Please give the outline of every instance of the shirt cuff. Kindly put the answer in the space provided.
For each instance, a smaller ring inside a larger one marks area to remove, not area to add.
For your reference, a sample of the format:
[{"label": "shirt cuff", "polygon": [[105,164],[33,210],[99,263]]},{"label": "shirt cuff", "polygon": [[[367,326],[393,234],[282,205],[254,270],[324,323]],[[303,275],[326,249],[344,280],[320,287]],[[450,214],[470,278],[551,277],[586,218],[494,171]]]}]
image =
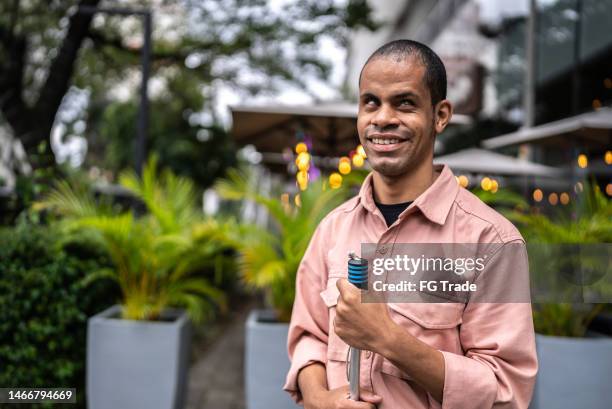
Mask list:
[{"label": "shirt cuff", "polygon": [[288,392],[294,401],[300,405],[302,402],[302,396],[297,383],[297,378],[299,371],[305,367],[314,363],[319,362],[325,365],[327,352],[327,345],[324,343],[312,337],[304,336],[300,340],[295,347],[291,361],[291,365],[283,389]]},{"label": "shirt cuff", "polygon": [[470,408],[477,409],[491,409],[495,401],[497,392],[497,381],[493,372],[490,368],[474,359],[464,356],[444,351],[441,351],[444,357],[445,367],[445,375],[443,395],[442,409]]}]

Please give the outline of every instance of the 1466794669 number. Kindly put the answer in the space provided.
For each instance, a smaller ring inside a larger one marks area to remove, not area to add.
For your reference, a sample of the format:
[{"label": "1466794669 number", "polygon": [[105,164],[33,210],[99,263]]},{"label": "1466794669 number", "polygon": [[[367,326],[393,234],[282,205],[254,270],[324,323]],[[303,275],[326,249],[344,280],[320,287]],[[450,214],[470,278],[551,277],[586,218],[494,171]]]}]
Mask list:
[{"label": "1466794669 number", "polygon": [[37,388],[21,387],[19,388],[0,388],[0,403],[40,403],[44,402],[65,403],[76,403],[76,388]]}]

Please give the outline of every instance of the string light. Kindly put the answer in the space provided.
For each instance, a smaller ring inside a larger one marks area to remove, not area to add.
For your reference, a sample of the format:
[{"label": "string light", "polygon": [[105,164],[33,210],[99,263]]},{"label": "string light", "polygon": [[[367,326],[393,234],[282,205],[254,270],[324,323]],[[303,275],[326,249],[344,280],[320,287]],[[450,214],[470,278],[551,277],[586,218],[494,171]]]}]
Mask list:
[{"label": "string light", "polygon": [[498,180],[492,179],[491,184],[490,192],[495,193],[498,191],[499,185],[497,181]]},{"label": "string light", "polygon": [[346,175],[350,173],[351,171],[351,162],[349,158],[345,156],[346,157],[341,157],[339,162],[338,169],[341,174]]},{"label": "string light", "polygon": [[557,193],[554,192],[549,194],[548,199],[549,203],[554,206],[557,205],[559,199]]},{"label": "string light", "polygon": [[582,192],[583,190],[583,184],[581,182],[577,182],[574,187],[574,190],[577,194]]},{"label": "string light", "polygon": [[306,152],[303,152],[299,153],[295,161],[296,165],[300,171],[304,171],[308,170],[310,163],[310,155]]},{"label": "string light", "polygon": [[464,175],[459,175],[461,176],[456,177],[458,183],[461,187],[465,188],[469,185],[469,181],[468,177]]},{"label": "string light", "polygon": [[300,154],[308,151],[308,147],[307,147],[306,143],[302,142],[298,142],[300,143],[296,144],[295,149],[296,154]]},{"label": "string light", "polygon": [[592,101],[592,105],[593,109],[597,110],[597,109],[601,108],[602,104],[600,100],[599,99],[595,99]]},{"label": "string light", "polygon": [[577,163],[579,167],[583,169],[587,167],[588,165],[588,159],[586,155],[584,154],[580,154],[577,159]]},{"label": "string light", "polygon": [[365,160],[367,157],[366,153],[362,145],[361,144],[357,146],[356,150],[358,155],[362,156]]},{"label": "string light", "polygon": [[608,165],[611,165],[612,163],[612,151],[606,151],[606,152],[604,156],[605,163]]},{"label": "string light", "polygon": [[564,192],[560,194],[560,201],[562,205],[566,205],[569,203],[570,199],[570,197],[568,193]]},{"label": "string light", "polygon": [[612,183],[608,183],[606,186],[606,193],[608,196],[612,196]]},{"label": "string light", "polygon": [[492,183],[490,178],[489,177],[485,177],[481,179],[481,186],[483,190],[488,191],[492,188],[491,187]]},{"label": "string light", "polygon": [[330,174],[329,179],[329,183],[331,188],[334,189],[341,187],[342,181],[342,177],[339,173],[335,172],[334,172]]},{"label": "string light", "polygon": [[301,198],[299,192],[294,198],[294,202],[297,207],[301,207]]},{"label": "string light", "polygon": [[539,202],[541,202],[543,198],[543,194],[542,190],[538,188],[533,191],[533,197],[534,201]]},{"label": "string light", "polygon": [[363,166],[364,164],[364,157],[357,153],[358,154],[353,155],[352,159],[352,163],[355,167],[359,168]]}]

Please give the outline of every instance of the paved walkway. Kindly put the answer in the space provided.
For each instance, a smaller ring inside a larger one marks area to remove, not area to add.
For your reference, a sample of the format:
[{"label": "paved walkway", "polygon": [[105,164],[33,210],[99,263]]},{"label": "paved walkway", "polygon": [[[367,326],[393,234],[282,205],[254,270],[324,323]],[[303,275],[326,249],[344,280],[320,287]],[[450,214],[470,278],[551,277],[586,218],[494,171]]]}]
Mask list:
[{"label": "paved walkway", "polygon": [[213,343],[207,346],[204,351],[196,352],[196,359],[190,369],[187,403],[185,409],[245,409],[243,368],[244,364],[245,321],[252,305],[249,305],[232,314],[228,319],[228,324],[221,328]]}]

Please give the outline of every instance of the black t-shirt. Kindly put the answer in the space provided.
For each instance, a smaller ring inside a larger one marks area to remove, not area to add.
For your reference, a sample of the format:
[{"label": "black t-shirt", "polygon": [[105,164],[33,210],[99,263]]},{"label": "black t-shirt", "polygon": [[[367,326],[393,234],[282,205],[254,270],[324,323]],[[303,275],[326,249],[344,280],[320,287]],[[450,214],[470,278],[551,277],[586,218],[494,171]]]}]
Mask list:
[{"label": "black t-shirt", "polygon": [[387,226],[391,226],[395,222],[399,216],[413,201],[408,201],[410,202],[406,202],[394,204],[383,204],[376,202],[375,203],[378,208],[381,212],[386,222]]}]

